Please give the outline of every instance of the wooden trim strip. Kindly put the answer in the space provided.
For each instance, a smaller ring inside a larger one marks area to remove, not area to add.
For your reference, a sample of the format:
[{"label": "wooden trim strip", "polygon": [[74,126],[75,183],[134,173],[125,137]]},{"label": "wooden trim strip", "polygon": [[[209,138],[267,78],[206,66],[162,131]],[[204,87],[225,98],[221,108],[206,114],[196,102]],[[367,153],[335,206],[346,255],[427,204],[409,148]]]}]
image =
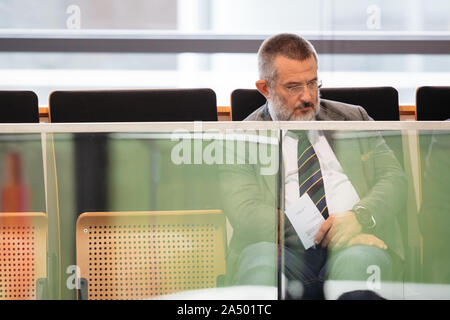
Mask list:
[{"label": "wooden trim strip", "polygon": [[[414,105],[403,105],[399,106],[399,113],[401,116],[410,115],[416,115],[416,106]],[[223,117],[228,117],[231,121],[231,107],[229,106],[218,106],[217,109],[218,116]],[[49,108],[47,107],[39,107],[39,117],[42,118],[49,118]]]},{"label": "wooden trim strip", "polygon": [[399,109],[400,115],[415,115],[416,113],[416,106],[414,105],[402,105],[398,107],[400,108]]}]

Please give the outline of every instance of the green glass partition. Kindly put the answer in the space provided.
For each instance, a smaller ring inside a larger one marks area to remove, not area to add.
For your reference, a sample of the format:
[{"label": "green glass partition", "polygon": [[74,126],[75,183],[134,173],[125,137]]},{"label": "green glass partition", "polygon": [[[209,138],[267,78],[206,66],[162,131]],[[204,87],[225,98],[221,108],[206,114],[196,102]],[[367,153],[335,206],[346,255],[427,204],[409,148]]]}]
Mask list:
[{"label": "green glass partition", "polygon": [[42,153],[41,134],[1,133],[0,138],[0,270],[0,300],[10,300],[39,299],[43,298],[42,292],[46,285],[47,279],[47,249],[46,244],[47,222],[44,171],[44,167]]},{"label": "green glass partition", "polygon": [[[404,160],[402,135],[400,131],[322,130],[290,130],[285,134],[283,142],[285,173],[284,193],[285,205],[284,269],[286,276],[284,290],[286,299],[302,299],[338,298],[345,294],[353,294],[364,299],[375,293],[390,298],[402,296],[405,277],[411,277],[411,270],[418,261],[412,261],[418,256],[410,253],[407,241],[408,221],[409,210],[407,203],[415,199],[408,199],[408,177],[403,166]],[[386,284],[398,283],[401,285],[387,288]]]},{"label": "green glass partition", "polygon": [[34,211],[45,212],[44,171],[42,153],[41,134],[0,134],[0,159],[1,163],[0,178],[0,186],[2,195],[0,201],[0,212],[21,212]]},{"label": "green glass partition", "polygon": [[[270,272],[251,282],[245,279],[237,279],[237,261],[245,248],[263,238],[277,247],[277,197],[278,155],[276,131],[194,131],[178,129],[170,132],[56,133],[48,135],[48,144],[52,146],[55,173],[56,213],[59,218],[59,254],[56,264],[61,276],[56,293],[64,299],[139,299],[169,297],[172,293],[187,297],[201,289],[226,288],[254,284],[268,286],[267,293],[272,299],[277,299],[277,250],[272,251],[268,260]],[[245,195],[237,191],[234,185],[248,178],[249,174],[263,178],[273,191],[266,198],[264,212],[260,212],[260,203],[247,203]],[[249,215],[259,221],[262,213],[265,217],[264,230],[253,224],[244,225]],[[242,170],[249,172],[241,175]],[[205,298],[211,293],[205,292]]]},{"label": "green glass partition", "polygon": [[[306,299],[369,298],[375,295],[389,299],[448,299],[450,295],[447,251],[448,180],[449,123],[391,122],[294,122],[242,123],[76,124],[0,125],[0,154],[3,166],[0,175],[2,185],[1,212],[2,244],[1,299]],[[16,255],[25,248],[34,253],[35,266],[22,265],[20,256],[8,256],[12,249]],[[30,230],[28,246],[11,238],[13,232],[24,232]],[[9,293],[7,285],[32,284],[26,291]],[[15,273],[9,266],[10,262],[31,271]]]},{"label": "green glass partition", "polygon": [[450,249],[448,233],[449,227],[449,212],[450,214],[448,193],[450,186],[449,166],[450,138],[448,131],[434,130],[436,131],[421,132],[420,139],[420,144],[421,169],[420,173],[421,181],[421,190],[422,200],[419,215],[419,224],[423,241],[423,280],[428,283],[443,284],[450,284]]}]

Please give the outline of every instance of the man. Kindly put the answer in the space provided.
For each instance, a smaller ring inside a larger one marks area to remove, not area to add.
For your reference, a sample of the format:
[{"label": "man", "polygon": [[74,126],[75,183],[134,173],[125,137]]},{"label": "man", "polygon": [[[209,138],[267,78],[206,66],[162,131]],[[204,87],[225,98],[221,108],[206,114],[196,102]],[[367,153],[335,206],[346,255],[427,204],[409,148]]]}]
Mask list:
[{"label": "man", "polygon": [[[376,266],[381,272],[382,279],[391,280],[392,261],[404,256],[396,216],[401,213],[406,194],[406,183],[400,165],[379,134],[365,139],[349,139],[343,143],[335,139],[332,131],[313,131],[308,133],[288,132],[283,134],[283,151],[284,209],[293,208],[302,196],[311,198],[325,219],[314,238],[316,246],[305,248],[289,218],[283,214],[285,228],[283,245],[284,259],[283,277],[287,283],[287,298],[316,298],[321,296],[321,286],[326,278],[338,279],[367,280],[369,267]],[[247,117],[247,121],[371,120],[363,108],[319,98],[318,60],[314,47],[306,40],[294,34],[279,34],[268,39],[261,45],[258,55],[260,79],[256,83],[257,89],[267,98],[267,103]],[[242,167],[235,170],[227,170],[222,176],[225,195],[230,197],[226,212],[235,230],[230,246],[229,270],[232,274],[231,284],[273,284],[273,260],[260,257],[276,257],[276,247],[272,240],[274,230],[267,227],[274,221],[269,218],[274,203],[266,189],[268,184],[251,169]],[[255,199],[253,208],[248,205],[250,197]],[[306,151],[308,158],[299,163]],[[305,167],[309,167],[302,176],[301,172]],[[230,184],[234,190],[226,191]],[[308,189],[303,187],[312,184]]]}]

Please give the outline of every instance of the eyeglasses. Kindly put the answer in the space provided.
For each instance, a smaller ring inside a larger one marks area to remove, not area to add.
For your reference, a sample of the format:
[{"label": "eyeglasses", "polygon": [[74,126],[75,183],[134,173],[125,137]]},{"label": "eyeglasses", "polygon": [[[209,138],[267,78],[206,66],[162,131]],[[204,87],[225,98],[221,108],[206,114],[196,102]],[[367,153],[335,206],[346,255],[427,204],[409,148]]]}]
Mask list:
[{"label": "eyeglasses", "polygon": [[303,84],[292,86],[283,86],[290,96],[295,96],[303,93],[304,91],[305,85],[309,92],[310,91],[316,90],[322,87],[322,81],[320,80],[315,79],[310,81],[305,84]]}]

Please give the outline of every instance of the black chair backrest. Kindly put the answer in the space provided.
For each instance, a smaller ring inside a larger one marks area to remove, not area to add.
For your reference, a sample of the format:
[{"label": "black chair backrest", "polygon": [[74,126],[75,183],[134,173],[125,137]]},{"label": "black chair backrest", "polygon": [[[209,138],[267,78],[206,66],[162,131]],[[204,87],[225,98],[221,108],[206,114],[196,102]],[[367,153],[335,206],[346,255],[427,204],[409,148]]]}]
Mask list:
[{"label": "black chair backrest", "polygon": [[254,111],[264,104],[266,103],[266,99],[258,90],[254,89],[235,89],[231,94],[231,105],[232,121],[242,121]]},{"label": "black chair backrest", "polygon": [[419,87],[416,91],[416,100],[417,120],[428,121],[442,121],[446,120],[450,118],[450,86],[425,86]]},{"label": "black chair backrest", "polygon": [[0,115],[0,123],[39,123],[39,116],[38,97],[34,92],[30,91],[0,91],[0,106],[1,110]]},{"label": "black chair backrest", "polygon": [[51,94],[49,105],[51,122],[130,122],[197,121],[217,121],[217,114],[216,93],[211,89],[150,89],[148,90],[119,90],[79,91],[56,91]]},{"label": "black chair backrest", "polygon": [[345,103],[362,106],[373,119],[379,121],[399,121],[399,112],[398,91],[392,87],[362,87],[360,88],[324,88],[320,89],[321,97],[324,99],[333,100]]},{"label": "black chair backrest", "polygon": [[[382,121],[399,120],[399,112],[398,93],[396,89],[392,87],[369,87],[365,88],[323,88],[320,90],[322,98],[362,106],[374,120]],[[232,92],[231,97],[232,121],[239,121],[243,120],[255,110],[266,102],[266,98],[255,89],[237,89]]]}]

